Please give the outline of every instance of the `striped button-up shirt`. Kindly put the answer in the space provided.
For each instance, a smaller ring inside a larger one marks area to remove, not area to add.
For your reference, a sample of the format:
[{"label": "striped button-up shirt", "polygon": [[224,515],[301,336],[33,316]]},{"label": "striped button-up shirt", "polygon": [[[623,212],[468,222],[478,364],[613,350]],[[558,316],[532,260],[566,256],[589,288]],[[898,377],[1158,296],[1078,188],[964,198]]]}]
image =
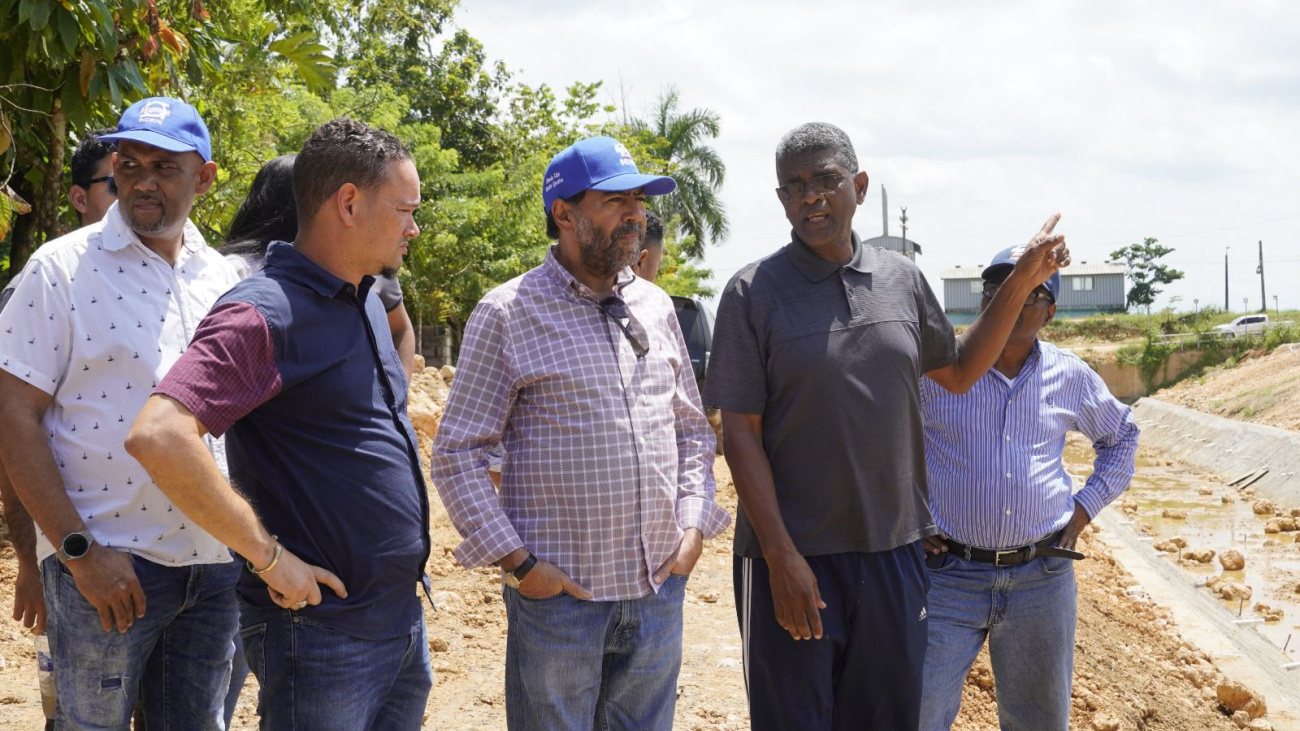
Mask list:
[{"label": "striped button-up shirt", "polygon": [[[559,264],[551,250],[541,266],[493,290],[480,302],[467,323],[455,378],[433,448],[432,478],[453,522],[465,540],[454,553],[469,568],[493,563],[521,546],[560,568],[600,600],[636,599],[658,589],[650,575],[673,553],[685,529],[698,527],[707,538],[724,531],[731,518],[714,502],[713,457],[716,440],[703,412],[685,344],[670,297],[625,268],[614,287],[626,306],[628,332],[648,349],[641,358],[615,321],[601,312],[594,294]],[[500,443],[507,451],[498,494],[487,474],[488,451]]]},{"label": "striped button-up shirt", "polygon": [[[927,378],[921,385],[930,504],[940,531],[963,544],[989,549],[1021,547],[1048,537],[1065,526],[1078,503],[1092,518],[1126,489],[1134,472],[1139,431],[1129,408],[1112,397],[1101,379],[1082,359],[1040,341],[1013,382],[991,368],[967,394],[951,394]],[[1066,433],[1072,430],[1085,434],[1092,442],[1096,454],[1093,471],[1080,491],[1072,494],[1072,481],[1062,461]]]}]

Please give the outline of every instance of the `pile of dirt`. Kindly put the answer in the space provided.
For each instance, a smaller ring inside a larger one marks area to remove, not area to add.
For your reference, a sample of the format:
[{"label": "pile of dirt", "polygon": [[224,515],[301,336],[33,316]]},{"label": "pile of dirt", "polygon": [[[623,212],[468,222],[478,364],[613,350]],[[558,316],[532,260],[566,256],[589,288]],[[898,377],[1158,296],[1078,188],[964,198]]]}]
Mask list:
[{"label": "pile of dirt", "polygon": [[[1091,558],[1078,564],[1079,616],[1071,727],[1096,731],[1236,730],[1219,700],[1220,687],[1228,683],[1207,655],[1181,641],[1164,608],[1127,590],[1135,581],[1118,565],[1101,542],[1086,532],[1080,546]],[[428,565],[439,610],[425,609],[436,685],[429,701],[426,728],[452,729],[504,729],[503,672],[506,622],[496,570],[465,570],[458,565],[452,552],[461,540],[435,498],[432,528],[433,552]],[[738,731],[749,727],[732,584],[731,532],[708,543],[687,587],[683,656],[675,728],[696,731],[725,729]],[[31,638],[5,612],[0,612],[0,728],[39,728],[41,718]],[[425,459],[445,401],[446,387],[454,372],[420,368],[413,380],[411,415],[419,431]],[[986,653],[977,662],[964,689],[963,708],[954,729],[972,731],[996,728],[995,690]],[[0,539],[0,606],[11,607],[15,564],[9,541]],[[738,500],[724,459],[715,466],[719,503],[734,515]],[[254,729],[256,681],[251,677],[231,728]],[[1233,703],[1242,699],[1234,687],[1226,693]],[[1261,718],[1254,728],[1270,728]]]},{"label": "pile of dirt", "polygon": [[1223,366],[1213,368],[1200,377],[1183,381],[1154,395],[1159,399],[1209,414],[1296,431],[1300,431],[1300,411],[1293,406],[1300,401],[1300,348],[1284,346],[1270,354],[1244,359],[1233,367]]}]

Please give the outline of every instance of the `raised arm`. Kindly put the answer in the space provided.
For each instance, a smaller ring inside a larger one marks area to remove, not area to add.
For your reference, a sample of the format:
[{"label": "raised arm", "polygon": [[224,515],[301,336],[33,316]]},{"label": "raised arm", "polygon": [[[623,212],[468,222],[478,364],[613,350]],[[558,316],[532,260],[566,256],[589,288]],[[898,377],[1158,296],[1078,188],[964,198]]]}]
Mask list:
[{"label": "raised arm", "polygon": [[1032,291],[1070,261],[1064,235],[1052,233],[1061,216],[1057,213],[1052,215],[1032,238],[1014,268],[989,305],[959,339],[958,355],[953,363],[925,374],[951,393],[965,393],[988,371],[1002,351],[1026,300]]}]

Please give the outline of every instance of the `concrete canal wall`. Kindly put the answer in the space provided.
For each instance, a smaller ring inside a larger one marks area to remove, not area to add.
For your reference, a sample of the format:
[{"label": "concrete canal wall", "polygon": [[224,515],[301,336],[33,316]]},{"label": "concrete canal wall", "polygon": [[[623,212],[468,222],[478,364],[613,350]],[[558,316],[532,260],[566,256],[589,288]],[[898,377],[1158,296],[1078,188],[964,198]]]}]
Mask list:
[{"label": "concrete canal wall", "polygon": [[1155,447],[1227,480],[1233,480],[1261,468],[1267,468],[1269,472],[1253,484],[1257,494],[1281,505],[1292,506],[1300,505],[1300,433],[1268,426],[1248,423],[1222,418],[1151,398],[1142,398],[1132,406],[1142,431],[1142,445]]}]

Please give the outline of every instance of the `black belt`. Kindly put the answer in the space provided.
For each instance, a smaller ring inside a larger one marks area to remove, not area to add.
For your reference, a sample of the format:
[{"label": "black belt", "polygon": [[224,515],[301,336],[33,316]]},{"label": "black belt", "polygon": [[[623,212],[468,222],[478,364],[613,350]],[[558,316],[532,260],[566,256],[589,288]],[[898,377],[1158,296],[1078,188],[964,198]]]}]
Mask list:
[{"label": "black belt", "polygon": [[950,539],[944,539],[951,553],[970,561],[992,564],[999,567],[1017,566],[1038,557],[1061,557],[1077,560],[1085,559],[1085,555],[1079,552],[1058,547],[1054,545],[1060,534],[1059,533],[1042,541],[1018,548],[998,550],[991,550],[976,548],[962,544]]}]

